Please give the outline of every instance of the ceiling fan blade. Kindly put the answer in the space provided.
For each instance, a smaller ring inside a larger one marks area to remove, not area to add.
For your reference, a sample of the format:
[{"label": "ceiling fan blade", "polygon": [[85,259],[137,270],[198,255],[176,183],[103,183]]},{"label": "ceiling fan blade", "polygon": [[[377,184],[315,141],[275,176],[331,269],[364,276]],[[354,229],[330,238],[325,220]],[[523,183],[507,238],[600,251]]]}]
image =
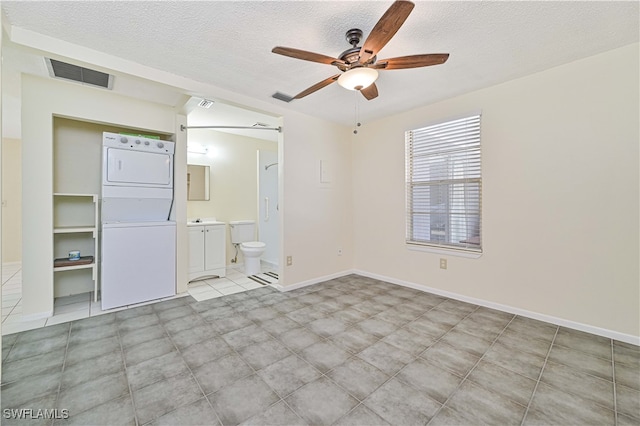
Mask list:
[{"label": "ceiling fan blade", "polygon": [[365,88],[360,90],[360,91],[367,100],[371,100],[377,97],[378,95],[378,91],[377,87],[374,82],[371,85]]},{"label": "ceiling fan blade", "polygon": [[449,54],[423,54],[419,55],[413,55],[380,60],[368,67],[372,68],[389,70],[398,69],[403,69],[423,67],[442,64],[447,61]]},{"label": "ceiling fan blade", "polygon": [[364,64],[377,54],[383,48],[399,29],[407,18],[413,9],[414,3],[404,0],[396,0],[380,19],[371,31],[360,51],[360,62]]},{"label": "ceiling fan blade", "polygon": [[278,54],[298,59],[314,62],[332,65],[337,64],[344,64],[344,61],[324,55],[302,50],[298,49],[278,46],[272,49],[272,52]]},{"label": "ceiling fan blade", "polygon": [[299,99],[304,97],[336,81],[340,75],[341,74],[337,74],[322,81],[310,87],[296,95],[293,99]]}]

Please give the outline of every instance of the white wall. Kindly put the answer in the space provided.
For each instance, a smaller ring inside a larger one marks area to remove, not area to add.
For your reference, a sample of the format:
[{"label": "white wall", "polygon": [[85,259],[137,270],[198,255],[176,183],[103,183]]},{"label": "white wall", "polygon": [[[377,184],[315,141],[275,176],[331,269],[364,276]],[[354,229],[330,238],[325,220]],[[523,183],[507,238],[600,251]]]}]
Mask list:
[{"label": "white wall", "polygon": [[21,141],[18,139],[2,138],[2,262],[19,262],[22,256],[21,213]]},{"label": "white wall", "polygon": [[[639,74],[638,43],[503,84],[366,124],[353,140],[353,178],[355,268],[368,273],[506,306],[635,337],[640,336],[639,245]],[[483,214],[484,254],[478,260],[406,250],[405,246],[404,131],[472,112],[482,110]],[[440,257],[448,258],[448,270],[439,269]]]},{"label": "white wall", "polygon": [[[53,153],[53,116],[58,116],[99,123],[112,124],[132,129],[167,134],[176,133],[176,112],[170,107],[120,96],[108,91],[66,82],[23,75],[22,84],[23,210],[23,268],[22,272],[23,288],[23,313],[27,319],[50,315],[53,307],[53,278],[52,265],[53,255],[52,232]],[[177,216],[178,228],[186,233],[186,217]],[[187,199],[183,191],[176,190],[176,199]],[[178,246],[179,255],[187,250]],[[180,172],[186,174],[186,167]]]},{"label": "white wall", "polygon": [[[352,152],[350,140],[351,129],[308,116],[291,113],[284,116],[284,142],[280,151],[281,195],[280,213],[283,226],[283,256],[281,264],[285,274],[281,284],[286,286],[314,281],[350,270],[353,265],[354,248],[352,244],[353,239],[352,170]],[[322,159],[330,170],[329,183],[320,183],[320,163]],[[293,264],[286,267],[286,256],[292,256]],[[344,251],[342,257],[337,254],[339,247]]]},{"label": "white wall", "polygon": [[[214,217],[219,221],[227,223],[237,220],[252,220],[257,221],[258,207],[257,203],[258,189],[257,150],[263,150],[277,152],[278,144],[274,142],[206,129],[190,129],[188,136],[188,143],[205,146],[209,149],[210,155],[188,153],[188,164],[210,165],[210,201],[187,201],[187,218],[195,218]],[[227,225],[226,238],[226,259],[228,265],[235,254],[235,249],[230,241],[229,229]],[[238,256],[238,263],[244,262],[241,252]]]}]

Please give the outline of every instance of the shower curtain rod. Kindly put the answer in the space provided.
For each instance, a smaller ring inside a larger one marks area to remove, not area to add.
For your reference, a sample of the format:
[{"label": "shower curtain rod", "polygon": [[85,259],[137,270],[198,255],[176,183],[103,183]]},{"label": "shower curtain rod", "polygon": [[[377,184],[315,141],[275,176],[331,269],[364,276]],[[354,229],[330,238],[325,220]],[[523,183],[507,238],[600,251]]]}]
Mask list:
[{"label": "shower curtain rod", "polygon": [[274,130],[282,133],[282,126],[276,127],[265,127],[243,126],[188,126],[180,125],[180,131],[184,131],[188,129],[246,129],[269,130]]}]

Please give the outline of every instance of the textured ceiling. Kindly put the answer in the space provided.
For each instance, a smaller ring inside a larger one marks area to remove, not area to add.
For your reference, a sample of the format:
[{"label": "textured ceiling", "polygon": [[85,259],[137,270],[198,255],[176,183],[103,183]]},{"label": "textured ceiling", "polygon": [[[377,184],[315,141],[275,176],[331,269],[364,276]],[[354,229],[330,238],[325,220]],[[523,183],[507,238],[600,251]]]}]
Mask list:
[{"label": "textured ceiling", "polygon": [[[361,28],[366,36],[392,2],[388,1],[231,1],[159,1],[122,1],[22,2],[2,1],[2,9],[8,24],[72,43],[281,106],[283,102],[270,98],[277,91],[292,95],[338,72],[334,67],[276,55],[270,52],[275,45],[298,48],[336,57],[349,46],[343,35],[349,28]],[[638,41],[638,2],[505,2],[417,1],[413,11],[401,29],[379,54],[379,58],[425,53],[450,53],[449,62],[438,66],[408,70],[381,71],[378,83],[379,97],[370,101],[335,84],[287,105],[291,109],[348,125],[353,124],[356,104],[361,121],[371,120],[523,76]]]}]

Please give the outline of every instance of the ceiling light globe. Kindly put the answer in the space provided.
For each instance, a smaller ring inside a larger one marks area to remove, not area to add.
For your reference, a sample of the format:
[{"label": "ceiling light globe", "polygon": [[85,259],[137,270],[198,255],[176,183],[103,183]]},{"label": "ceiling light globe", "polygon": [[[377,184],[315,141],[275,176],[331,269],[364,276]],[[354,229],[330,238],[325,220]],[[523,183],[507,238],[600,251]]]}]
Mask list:
[{"label": "ceiling light globe", "polygon": [[375,69],[363,67],[358,67],[347,71],[340,75],[338,79],[338,84],[343,87],[349,90],[361,90],[366,88],[375,82],[378,77],[378,73]]}]

